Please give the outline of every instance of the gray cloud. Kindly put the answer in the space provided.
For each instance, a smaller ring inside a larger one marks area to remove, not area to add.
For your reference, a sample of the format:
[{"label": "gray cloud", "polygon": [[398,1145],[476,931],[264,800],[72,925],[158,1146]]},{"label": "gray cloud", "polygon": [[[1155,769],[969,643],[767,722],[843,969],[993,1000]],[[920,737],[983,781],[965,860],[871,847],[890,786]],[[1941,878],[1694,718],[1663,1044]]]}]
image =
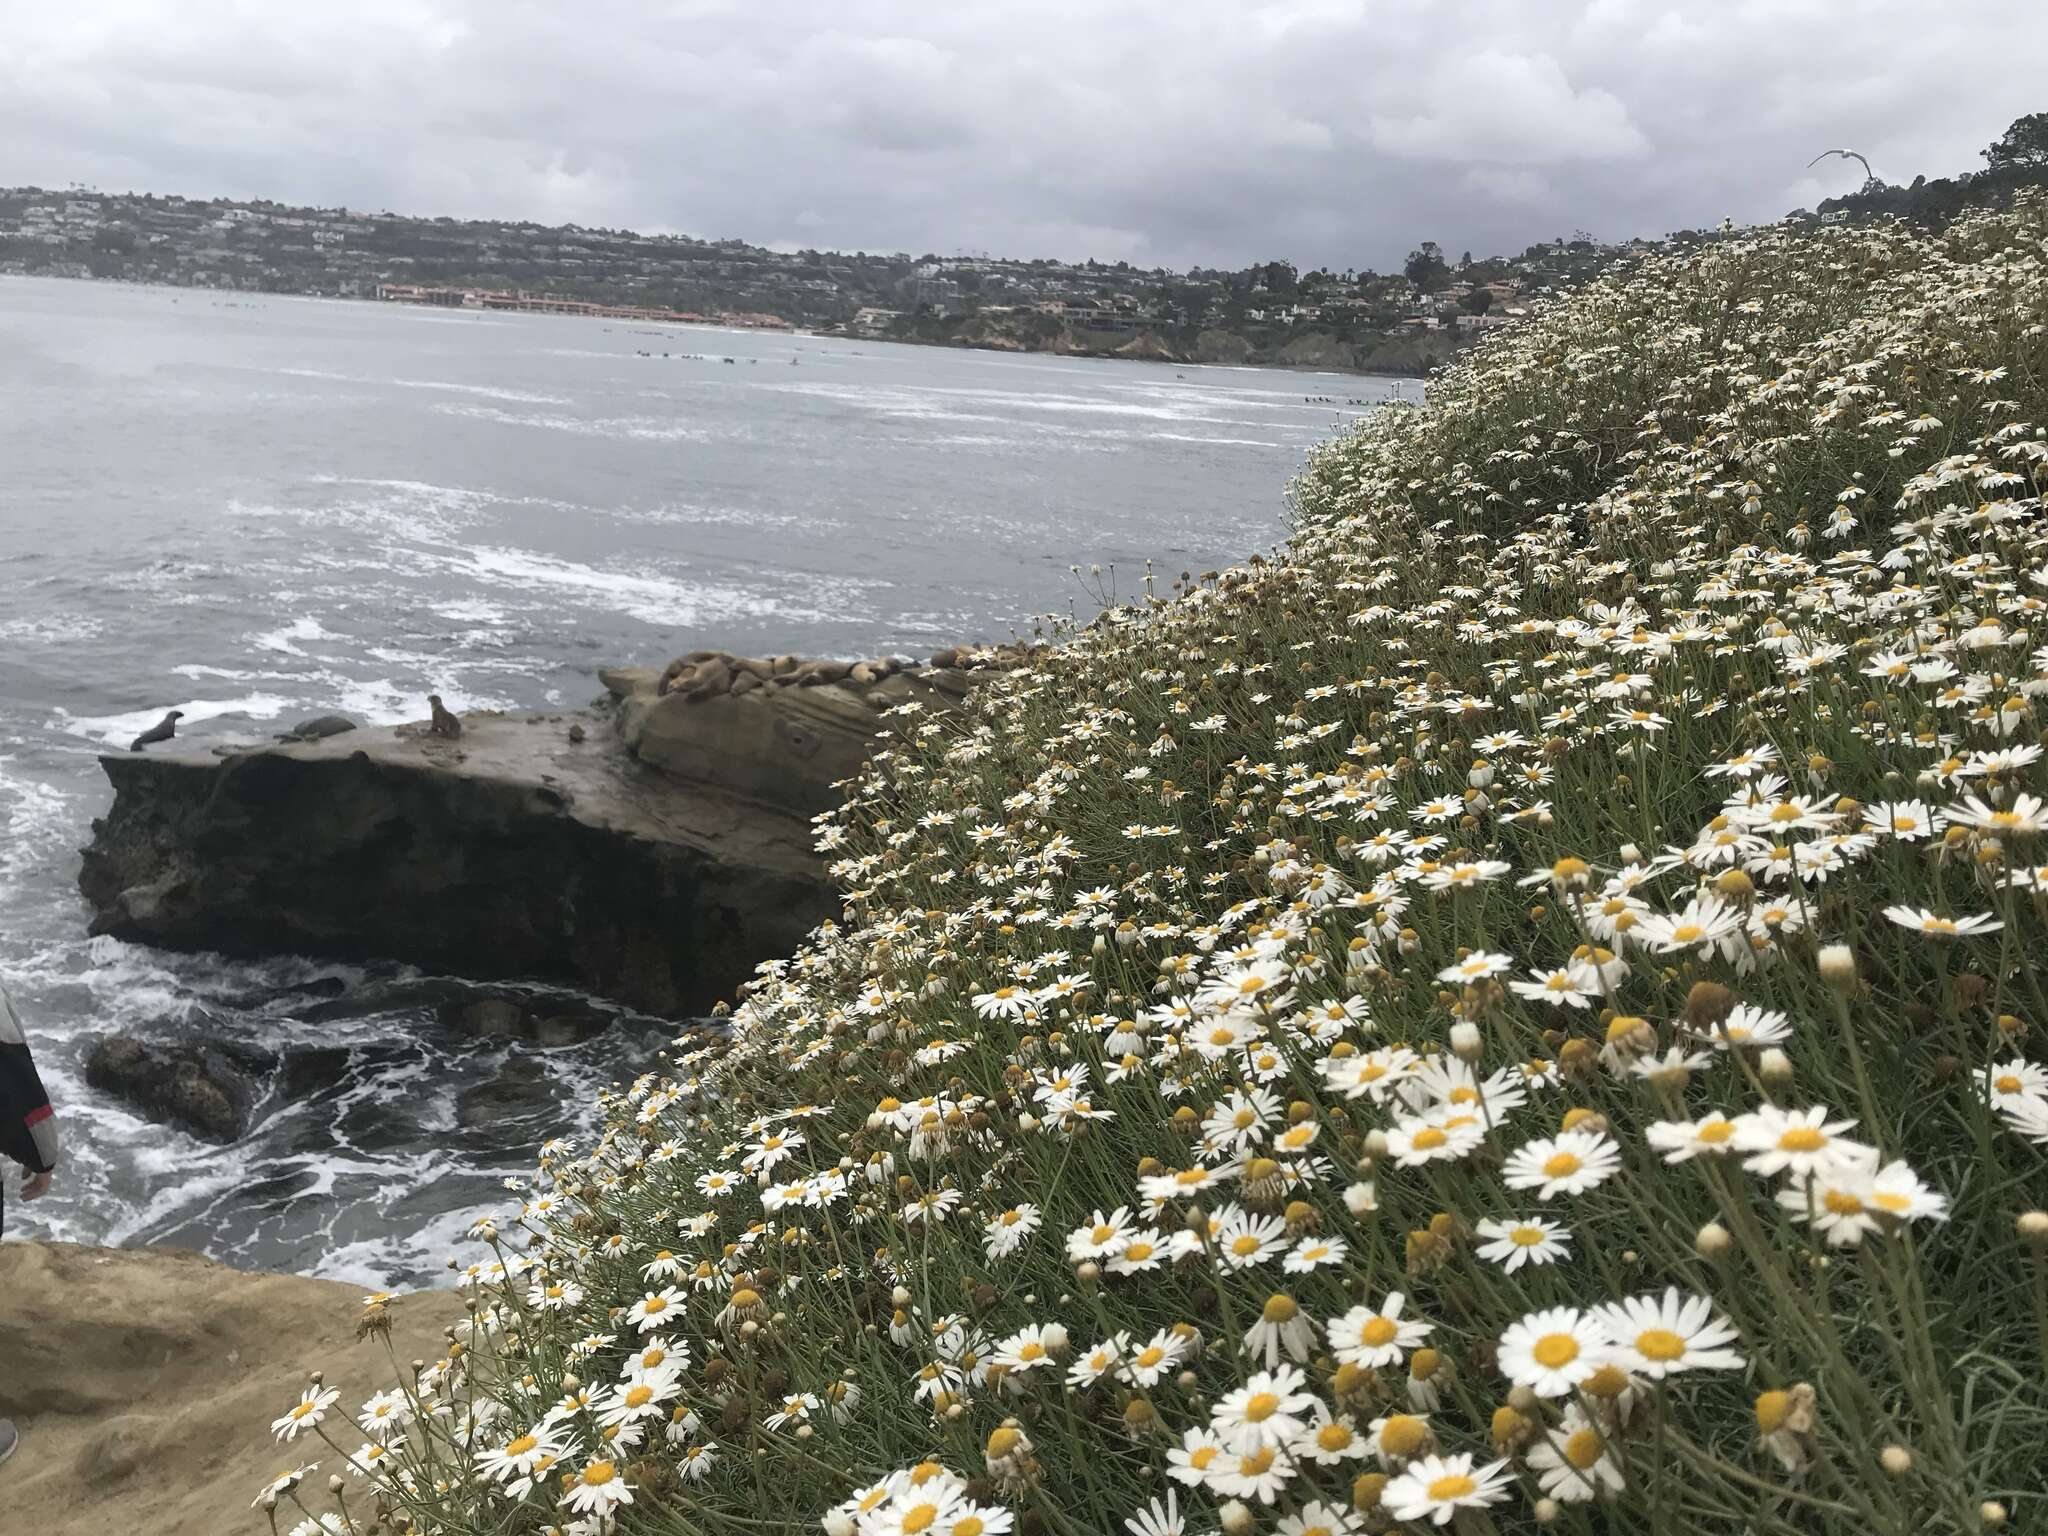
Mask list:
[{"label": "gray cloud", "polygon": [[1456,252],[1510,250],[1581,226],[1612,237],[1768,217],[1853,186],[1858,172],[1837,162],[1804,169],[1820,148],[1859,148],[1888,180],[1964,170],[2013,117],[2048,106],[2026,69],[1998,66],[2048,50],[2048,6],[2028,0],[1266,0],[955,0],[352,0],[251,7],[236,0],[0,0],[0,181],[253,196],[363,208],[617,225],[796,246],[1094,256],[1179,266],[1270,259],[1388,268],[1425,236]]}]

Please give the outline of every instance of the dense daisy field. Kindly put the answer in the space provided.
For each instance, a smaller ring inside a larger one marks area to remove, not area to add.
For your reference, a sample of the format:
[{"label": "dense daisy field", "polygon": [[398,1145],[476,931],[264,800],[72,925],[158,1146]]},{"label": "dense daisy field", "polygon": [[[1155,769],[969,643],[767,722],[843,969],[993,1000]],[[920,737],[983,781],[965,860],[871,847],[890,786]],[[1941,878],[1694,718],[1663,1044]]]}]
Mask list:
[{"label": "dense daisy field", "polygon": [[1292,540],[1240,569],[1161,582],[948,716],[899,711],[896,737],[821,830],[846,910],[736,1002],[730,1043],[679,1041],[669,1073],[620,1086],[596,1144],[550,1144],[533,1183],[463,1272],[473,1319],[425,1369],[342,1360],[278,1425],[304,1463],[257,1500],[281,1531],[311,1518],[420,1532],[823,1532],[830,1536],[1057,1536],[1456,1531],[1956,1533],[2048,1523],[2048,999],[2038,958],[2048,934],[2048,203],[1925,233],[1875,227],[1767,235],[1654,257],[1542,310],[1433,382],[1427,406],[1383,409],[1306,465]]}]

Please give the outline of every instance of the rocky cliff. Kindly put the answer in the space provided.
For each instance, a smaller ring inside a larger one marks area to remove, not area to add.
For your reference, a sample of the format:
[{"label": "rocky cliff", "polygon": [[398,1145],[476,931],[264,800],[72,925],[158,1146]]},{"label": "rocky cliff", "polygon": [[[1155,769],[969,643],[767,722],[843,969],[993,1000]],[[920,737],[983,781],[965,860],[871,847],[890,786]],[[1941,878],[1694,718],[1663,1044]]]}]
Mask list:
[{"label": "rocky cliff", "polygon": [[[322,1463],[314,1488],[341,1467],[331,1450],[315,1439],[291,1448],[276,1446],[269,1427],[313,1369],[347,1392],[337,1410],[347,1414],[390,1369],[381,1343],[354,1339],[363,1293],[356,1287],[286,1275],[243,1274],[179,1249],[109,1250],[66,1244],[9,1241],[0,1255],[0,1416],[18,1420],[21,1448],[0,1475],[0,1529],[42,1536],[104,1536],[107,1532],[148,1531],[154,1536],[255,1536],[271,1527],[251,1505],[265,1477],[311,1461]],[[429,1292],[401,1299],[390,1308],[392,1349],[399,1360],[436,1360],[447,1353],[445,1330],[463,1314],[454,1294]],[[282,1504],[279,1531],[299,1523],[299,1511]]]},{"label": "rocky cliff", "polygon": [[115,798],[84,855],[79,886],[93,907],[92,931],[173,948],[399,960],[456,976],[561,981],[648,1012],[689,1015],[729,996],[760,960],[785,953],[837,904],[811,843],[810,816],[835,802],[834,784],[858,769],[895,704],[948,708],[1002,652],[942,653],[938,665],[761,660],[700,651],[660,669],[619,669],[603,674],[609,697],[587,711],[468,716],[454,739],[417,725],[355,730],[312,740],[102,756]]}]

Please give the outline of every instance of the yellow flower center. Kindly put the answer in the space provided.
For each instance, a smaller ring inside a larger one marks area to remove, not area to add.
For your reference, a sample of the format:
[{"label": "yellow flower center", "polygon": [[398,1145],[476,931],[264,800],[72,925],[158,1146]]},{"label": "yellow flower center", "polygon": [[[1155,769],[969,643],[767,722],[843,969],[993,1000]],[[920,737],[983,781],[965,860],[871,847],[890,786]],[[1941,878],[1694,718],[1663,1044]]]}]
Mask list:
[{"label": "yellow flower center", "polygon": [[1393,1341],[1398,1333],[1397,1324],[1386,1317],[1377,1315],[1368,1319],[1361,1328],[1360,1336],[1363,1343],[1372,1347],[1381,1347]]},{"label": "yellow flower center", "polygon": [[1547,1235],[1543,1228],[1527,1225],[1512,1228],[1508,1235],[1511,1242],[1516,1246],[1524,1248],[1534,1248],[1540,1246],[1545,1242]]},{"label": "yellow flower center", "polygon": [[1599,1460],[1603,1450],[1603,1442],[1598,1432],[1590,1428],[1583,1428],[1570,1435],[1564,1442],[1562,1453],[1566,1460],[1575,1468],[1582,1471],[1589,1469]]},{"label": "yellow flower center", "polygon": [[1322,1426],[1317,1432],[1315,1437],[1318,1448],[1324,1451],[1334,1453],[1343,1451],[1351,1444],[1354,1437],[1348,1425],[1337,1422],[1332,1422]]},{"label": "yellow flower center", "polygon": [[1829,1138],[1819,1130],[1813,1127],[1799,1126],[1782,1132],[1777,1144],[1779,1149],[1792,1152],[1807,1153],[1819,1151],[1827,1145]]},{"label": "yellow flower center", "polygon": [[1417,1132],[1412,1139],[1412,1146],[1419,1150],[1433,1150],[1444,1146],[1449,1139],[1443,1130],[1433,1126],[1424,1128]]},{"label": "yellow flower center", "polygon": [[531,1434],[523,1434],[508,1444],[503,1450],[507,1456],[515,1457],[523,1455],[533,1450],[538,1444],[537,1437]]},{"label": "yellow flower center", "polygon": [[1635,1343],[1636,1350],[1648,1360],[1659,1362],[1669,1362],[1680,1358],[1686,1351],[1686,1340],[1674,1331],[1659,1327],[1645,1330],[1638,1334]]},{"label": "yellow flower center", "polygon": [[1562,1179],[1580,1170],[1582,1163],[1580,1158],[1574,1153],[1561,1151],[1553,1154],[1542,1166],[1542,1171],[1547,1179]]},{"label": "yellow flower center", "polygon": [[1388,1455],[1398,1457],[1412,1456],[1421,1447],[1427,1437],[1427,1427],[1421,1419],[1410,1415],[1396,1414],[1389,1417],[1383,1422],[1380,1433],[1380,1445]]},{"label": "yellow flower center", "polygon": [[1532,1347],[1532,1357],[1545,1368],[1554,1370],[1569,1364],[1580,1355],[1580,1345],[1571,1333],[1550,1333],[1539,1338]]},{"label": "yellow flower center", "polygon": [[1249,1234],[1243,1234],[1234,1239],[1231,1246],[1234,1254],[1241,1257],[1247,1257],[1257,1252],[1260,1244],[1257,1238]]},{"label": "yellow flower center", "polygon": [[2011,1094],[2021,1092],[2022,1082],[2021,1078],[2014,1074],[2007,1073],[2001,1075],[1994,1080],[1994,1087],[1999,1093]]},{"label": "yellow flower center", "polygon": [[1252,1396],[1246,1403],[1243,1411],[1245,1419],[1249,1422],[1263,1422],[1279,1410],[1280,1398],[1272,1393],[1259,1393]]},{"label": "yellow flower center", "polygon": [[609,1483],[616,1476],[616,1468],[613,1462],[600,1460],[591,1462],[582,1470],[581,1481],[585,1486],[596,1487]]},{"label": "yellow flower center", "polygon": [[912,1536],[930,1529],[938,1515],[938,1505],[928,1502],[917,1505],[903,1515],[901,1522],[901,1529]]},{"label": "yellow flower center", "polygon": [[1219,1453],[1219,1447],[1202,1445],[1195,1448],[1189,1455],[1189,1465],[1197,1471],[1206,1471]]},{"label": "yellow flower center", "polygon": [[1431,1501],[1446,1502],[1468,1496],[1474,1492],[1477,1486],[1476,1482],[1472,1477],[1462,1474],[1453,1474],[1435,1479],[1427,1486],[1426,1493]]},{"label": "yellow flower center", "polygon": [[1024,1343],[1018,1350],[1018,1358],[1022,1361],[1033,1361],[1045,1358],[1046,1350],[1042,1344],[1034,1340]]},{"label": "yellow flower center", "polygon": [[636,1384],[627,1391],[624,1398],[624,1407],[637,1408],[643,1406],[652,1400],[654,1389],[644,1384]]},{"label": "yellow flower center", "polygon": [[1138,1369],[1150,1369],[1161,1363],[1166,1358],[1166,1352],[1161,1346],[1151,1345],[1146,1348],[1135,1357],[1134,1363]]}]

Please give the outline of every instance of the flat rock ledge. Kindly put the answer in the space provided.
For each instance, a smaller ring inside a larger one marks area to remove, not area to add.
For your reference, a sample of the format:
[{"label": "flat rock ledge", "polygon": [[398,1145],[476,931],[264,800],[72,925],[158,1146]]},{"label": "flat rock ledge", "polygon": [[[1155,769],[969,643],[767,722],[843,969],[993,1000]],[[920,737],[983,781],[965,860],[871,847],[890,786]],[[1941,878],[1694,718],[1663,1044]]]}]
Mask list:
[{"label": "flat rock ledge", "polygon": [[1027,659],[1022,649],[944,651],[930,663],[760,660],[702,651],[663,666],[604,671],[605,697],[588,710],[465,715],[459,737],[433,735],[425,723],[352,730],[318,739],[101,755],[115,797],[84,855],[78,884],[92,908],[91,931],[174,949],[392,960],[475,979],[531,978],[567,984],[653,1014],[687,1017],[731,996],[760,960],[784,954],[839,905],[812,845],[811,816],[838,803],[837,784],[858,770],[899,703],[949,709],[983,678]]},{"label": "flat rock ledge", "polygon": [[[317,1488],[335,1468],[324,1445],[277,1446],[268,1428],[312,1369],[324,1370],[350,1409],[390,1375],[380,1341],[356,1342],[362,1288],[297,1276],[242,1273],[180,1249],[123,1250],[9,1239],[0,1252],[0,1412],[21,1425],[22,1445],[0,1476],[0,1528],[43,1536],[103,1536],[110,1532],[149,1532],[153,1536],[253,1536],[269,1528],[251,1505],[265,1478],[308,1460],[326,1463],[312,1481]],[[463,1315],[454,1293],[424,1292],[402,1298],[391,1307],[391,1343],[398,1359],[436,1360],[447,1353],[445,1330]]]}]

